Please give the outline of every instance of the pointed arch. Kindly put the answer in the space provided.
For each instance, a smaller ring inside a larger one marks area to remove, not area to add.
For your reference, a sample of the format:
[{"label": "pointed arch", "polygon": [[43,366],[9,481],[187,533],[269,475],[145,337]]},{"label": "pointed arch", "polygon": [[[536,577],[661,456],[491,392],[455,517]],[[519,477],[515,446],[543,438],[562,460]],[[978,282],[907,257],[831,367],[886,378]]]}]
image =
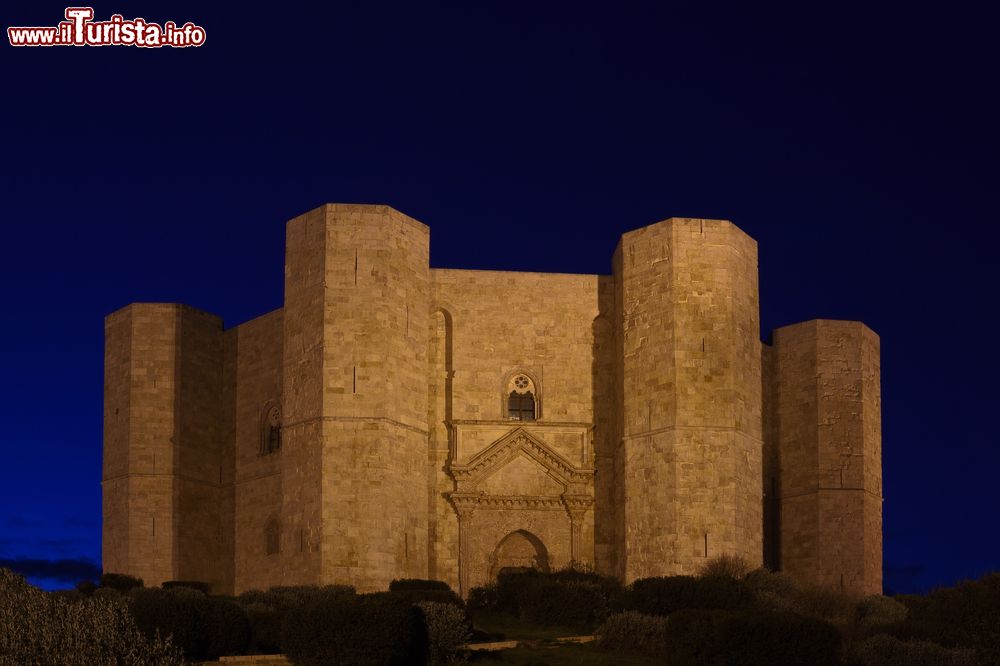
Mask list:
[{"label": "pointed arch", "polygon": [[497,575],[506,570],[521,570],[532,569],[544,572],[549,572],[549,556],[548,551],[543,542],[534,534],[522,528],[509,533],[498,542],[490,558],[490,578],[495,579]]},{"label": "pointed arch", "polygon": [[529,421],[542,420],[542,395],[541,384],[537,373],[525,367],[516,367],[503,375],[501,382],[501,418],[506,420]]}]

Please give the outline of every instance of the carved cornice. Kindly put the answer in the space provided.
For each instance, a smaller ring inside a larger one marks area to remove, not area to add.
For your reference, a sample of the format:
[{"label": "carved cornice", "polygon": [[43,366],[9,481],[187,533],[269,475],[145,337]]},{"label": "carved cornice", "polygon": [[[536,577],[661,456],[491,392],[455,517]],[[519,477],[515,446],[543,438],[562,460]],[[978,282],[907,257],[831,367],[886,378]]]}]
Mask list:
[{"label": "carved cornice", "polygon": [[452,492],[449,496],[461,519],[468,517],[477,509],[509,509],[566,510],[574,518],[583,516],[593,503],[593,497],[582,495],[538,496],[518,495],[489,495],[485,493],[464,493]]},{"label": "carved cornice", "polygon": [[594,503],[593,497],[586,495],[573,495],[565,494],[560,497],[563,504],[572,521],[575,523],[581,522],[586,513]]}]

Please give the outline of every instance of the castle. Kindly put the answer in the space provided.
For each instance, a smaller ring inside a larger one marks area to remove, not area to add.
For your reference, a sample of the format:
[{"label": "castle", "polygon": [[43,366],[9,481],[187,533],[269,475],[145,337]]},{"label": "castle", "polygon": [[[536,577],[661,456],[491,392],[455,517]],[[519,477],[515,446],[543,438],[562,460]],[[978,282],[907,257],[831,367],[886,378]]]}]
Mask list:
[{"label": "castle", "polygon": [[283,308],[227,330],[217,316],[179,304],[132,304],[106,317],[103,495],[103,570],[142,576],[148,585],[170,580],[204,580],[222,594],[275,585],[346,583],[362,591],[384,589],[393,578],[444,579],[464,595],[508,566],[556,569],[577,563],[628,581],[647,576],[693,573],[710,558],[729,553],[788,573],[801,581],[859,593],[882,592],[880,360],[878,336],[860,322],[816,320],[777,329],[768,345],[760,340],[756,242],[728,221],[674,218],[625,233],[614,253],[612,276],[445,269],[429,267],[429,227],[385,205],[335,205],[315,209],[287,223]]}]

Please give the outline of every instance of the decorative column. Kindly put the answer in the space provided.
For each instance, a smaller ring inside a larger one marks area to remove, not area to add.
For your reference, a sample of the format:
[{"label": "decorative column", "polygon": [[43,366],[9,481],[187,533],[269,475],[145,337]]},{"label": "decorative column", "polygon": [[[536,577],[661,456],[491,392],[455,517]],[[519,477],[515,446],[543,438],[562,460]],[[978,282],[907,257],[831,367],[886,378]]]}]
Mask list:
[{"label": "decorative column", "polygon": [[470,555],[469,540],[471,519],[475,509],[477,498],[473,495],[452,493],[450,497],[458,516],[459,538],[459,551],[458,555],[459,565],[459,594],[463,599],[467,596],[469,589],[469,578]]},{"label": "decorative column", "polygon": [[571,562],[574,567],[581,562],[582,552],[582,527],[584,516],[593,503],[593,498],[586,495],[562,495],[562,501],[570,519],[571,529]]}]

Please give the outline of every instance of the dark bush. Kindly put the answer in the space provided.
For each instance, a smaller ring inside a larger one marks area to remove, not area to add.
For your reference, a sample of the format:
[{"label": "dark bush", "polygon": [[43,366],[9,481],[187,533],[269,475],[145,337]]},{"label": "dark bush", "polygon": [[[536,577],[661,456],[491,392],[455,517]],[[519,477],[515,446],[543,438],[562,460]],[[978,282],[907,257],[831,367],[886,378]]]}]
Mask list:
[{"label": "dark bush", "polygon": [[178,666],[183,663],[179,650],[160,637],[149,641],[139,632],[124,603],[101,598],[84,598],[75,590],[69,591],[82,597],[71,604],[30,585],[22,577],[0,567],[0,663],[5,665],[40,664],[58,664],[62,666],[91,666],[99,664],[117,664],[135,666]]},{"label": "dark bush", "polygon": [[836,628],[825,622],[788,613],[760,611],[680,610],[670,614],[666,628],[666,651],[669,655],[671,664],[678,666],[705,666],[719,664],[730,666],[756,666],[762,664],[773,666],[798,666],[806,663],[812,666],[837,666],[840,662],[840,635]]},{"label": "dark bush", "polygon": [[906,642],[887,635],[876,635],[854,645],[848,651],[845,660],[846,666],[975,666],[977,662],[975,653],[970,649],[948,649],[934,643],[923,641]]},{"label": "dark bush", "polygon": [[230,598],[209,598],[200,592],[189,587],[176,587],[171,589],[134,589],[129,596],[129,607],[139,629],[145,636],[170,635],[174,644],[183,651],[186,658],[193,660],[211,660],[223,656],[244,654],[250,639],[250,625],[242,608]]},{"label": "dark bush", "polygon": [[100,578],[98,587],[115,589],[121,592],[128,592],[133,589],[143,587],[143,583],[142,579],[123,574],[113,573],[104,573]]},{"label": "dark bush", "polygon": [[797,666],[803,664],[814,666],[838,666],[840,662],[840,633],[835,627],[826,622],[789,613],[743,612],[730,615],[721,622],[719,638],[725,649],[724,663],[728,666],[756,666],[762,664],[773,666]]},{"label": "dark bush", "polygon": [[235,601],[243,609],[250,627],[248,650],[253,652],[266,654],[282,652],[281,628],[284,615],[290,610],[320,599],[333,598],[354,598],[356,593],[353,587],[342,585],[330,585],[322,587],[310,586],[281,586],[273,587],[266,591],[258,590],[248,590],[236,597]]},{"label": "dark bush", "polygon": [[633,582],[623,595],[622,602],[624,609],[652,615],[668,615],[676,611],[688,609],[703,610],[739,610],[747,608],[753,603],[754,597],[745,583],[728,577],[714,576],[699,579],[688,576],[671,576],[640,579]]},{"label": "dark bush", "polygon": [[119,590],[113,588],[99,587],[93,593],[92,597],[96,599],[115,600],[121,601],[125,595]]},{"label": "dark bush", "polygon": [[52,598],[69,603],[74,603],[82,601],[88,598],[78,590],[74,589],[64,589],[60,590],[55,590],[48,593]]},{"label": "dark bush", "polygon": [[728,617],[730,611],[706,610],[676,610],[667,618],[664,653],[670,655],[670,663],[675,666],[696,666],[723,663],[724,647],[720,642],[720,627],[723,620]]},{"label": "dark bush", "polygon": [[709,560],[699,568],[698,573],[699,577],[726,577],[741,580],[751,572],[752,568],[750,564],[744,559],[737,555],[722,555]]},{"label": "dark bush", "polygon": [[389,591],[411,590],[436,590],[451,591],[450,587],[446,582],[437,580],[415,579],[398,579],[391,581],[389,587]]},{"label": "dark bush", "polygon": [[284,618],[282,626],[282,648],[294,663],[309,666],[320,666],[328,664],[423,664],[427,658],[427,635],[421,610],[405,600],[388,593],[354,596],[330,595],[317,598],[289,611]]},{"label": "dark bush", "polygon": [[161,586],[164,589],[171,589],[181,587],[191,588],[199,591],[206,595],[210,594],[210,586],[208,583],[200,581],[164,581]]},{"label": "dark bush", "polygon": [[231,598],[208,598],[204,611],[204,658],[214,660],[221,656],[241,655],[247,651],[251,638],[251,626],[245,611]]},{"label": "dark bush", "polygon": [[400,589],[394,590],[389,593],[395,597],[406,600],[412,603],[425,602],[448,603],[464,609],[466,605],[461,598],[454,592],[450,590],[432,589],[405,589]]},{"label": "dark bush", "polygon": [[428,656],[430,664],[441,664],[456,661],[461,657],[462,646],[472,637],[472,624],[465,610],[449,603],[425,602],[417,602],[417,607],[421,610],[427,631],[429,652]]},{"label": "dark bush", "polygon": [[611,614],[596,632],[597,642],[601,648],[617,651],[632,651],[658,657],[667,657],[667,632],[666,627],[669,620],[665,617],[642,614],[632,611]]},{"label": "dark bush", "polygon": [[799,591],[799,587],[788,574],[760,568],[750,572],[744,577],[743,581],[754,597],[754,606],[762,610],[787,611],[795,611],[795,598]]},{"label": "dark bush", "polygon": [[862,599],[856,606],[855,613],[856,624],[862,631],[871,629],[880,626],[888,625],[904,621],[908,613],[908,608],[897,600],[881,595],[871,595]]},{"label": "dark bush", "polygon": [[97,589],[97,585],[93,581],[87,580],[81,580],[76,584],[75,589],[80,592],[84,596],[89,597],[93,595],[94,591]]},{"label": "dark bush", "polygon": [[909,610],[907,619],[890,628],[895,637],[906,639],[908,634],[913,637],[938,643],[946,647],[966,647],[975,649],[983,663],[1000,663],[1000,573],[992,573],[979,580],[963,582],[953,588],[935,590],[924,597],[899,597]]},{"label": "dark bush", "polygon": [[281,652],[281,630],[283,611],[263,603],[254,602],[242,606],[250,626],[250,637],[248,641],[248,652],[260,654],[273,654]]},{"label": "dark bush", "polygon": [[470,590],[466,603],[470,611],[485,610],[493,611],[498,610],[499,604],[497,586],[493,583],[480,587],[475,587]]},{"label": "dark bush", "polygon": [[187,659],[202,659],[204,650],[202,618],[206,597],[199,592],[185,588],[166,590],[151,588],[139,588],[131,591],[128,597],[130,611],[140,631],[148,638],[158,634],[170,637],[173,644],[180,648]]},{"label": "dark bush", "polygon": [[485,608],[520,617],[525,620],[549,626],[593,627],[600,623],[619,605],[622,587],[617,580],[590,572],[568,569],[551,573],[545,573],[531,570],[500,573],[495,585],[473,590],[470,596],[470,608]]},{"label": "dark bush", "polygon": [[495,592],[494,609],[515,616],[519,615],[519,603],[520,595],[531,586],[538,584],[543,580],[544,574],[533,570],[505,572],[499,574],[494,585]]},{"label": "dark bush", "polygon": [[539,625],[588,628],[594,626],[605,619],[609,612],[607,600],[598,585],[590,582],[564,581],[543,577],[525,586],[518,596],[518,614],[522,619]]}]

